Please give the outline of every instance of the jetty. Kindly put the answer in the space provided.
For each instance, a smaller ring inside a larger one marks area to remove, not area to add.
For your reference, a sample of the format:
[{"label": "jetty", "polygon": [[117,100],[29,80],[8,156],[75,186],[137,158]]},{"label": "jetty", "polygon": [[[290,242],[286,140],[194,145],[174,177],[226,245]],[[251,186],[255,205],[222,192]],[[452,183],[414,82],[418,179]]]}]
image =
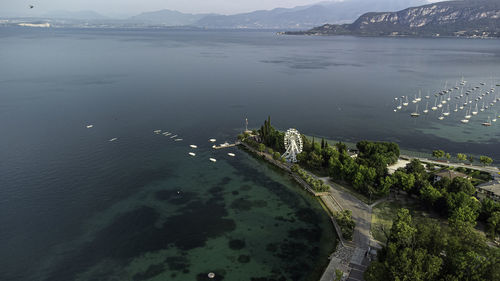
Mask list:
[{"label": "jetty", "polygon": [[220,149],[226,148],[233,147],[240,145],[242,143],[239,141],[234,142],[236,143],[230,143],[226,142],[222,144],[218,145],[213,145],[212,148],[217,150]]}]

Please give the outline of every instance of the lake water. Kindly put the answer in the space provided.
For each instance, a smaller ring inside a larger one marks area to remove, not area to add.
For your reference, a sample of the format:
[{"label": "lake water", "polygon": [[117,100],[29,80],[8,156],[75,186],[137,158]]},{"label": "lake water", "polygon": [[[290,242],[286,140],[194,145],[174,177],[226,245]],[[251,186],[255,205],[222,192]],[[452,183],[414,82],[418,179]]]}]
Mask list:
[{"label": "lake water", "polygon": [[[269,114],[274,125],[281,129],[294,127],[303,133],[347,141],[364,139],[397,141],[402,148],[427,152],[438,147],[451,152],[486,154],[500,160],[499,126],[484,127],[480,125],[494,109],[482,113],[466,125],[460,124],[458,114],[439,122],[437,113],[416,119],[409,117],[412,108],[394,114],[395,96],[441,91],[447,81],[451,87],[463,76],[470,84],[498,82],[500,53],[497,40],[377,38],[280,36],[270,32],[27,29],[3,28],[0,32],[0,280],[205,280],[208,272],[216,272],[216,280],[251,280],[255,278],[307,280],[316,278],[333,248],[334,233],[328,217],[315,200],[305,193],[284,174],[236,148],[212,152],[208,139],[231,140],[244,129],[244,119],[248,116],[250,128],[258,127]],[[152,133],[157,128],[179,135],[180,141]],[[189,144],[197,144],[199,149],[189,149]],[[195,157],[187,156],[190,151],[197,152]]]}]

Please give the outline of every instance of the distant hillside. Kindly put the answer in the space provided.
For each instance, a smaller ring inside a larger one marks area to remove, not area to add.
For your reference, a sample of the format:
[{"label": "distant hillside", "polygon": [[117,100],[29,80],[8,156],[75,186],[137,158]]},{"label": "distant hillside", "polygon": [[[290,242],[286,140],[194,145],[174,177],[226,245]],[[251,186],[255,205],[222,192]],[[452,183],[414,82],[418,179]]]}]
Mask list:
[{"label": "distant hillside", "polygon": [[330,35],[350,35],[373,36],[456,36],[479,37],[500,37],[500,0],[464,0],[462,1],[450,1],[442,2],[404,9],[398,12],[372,12],[364,14],[351,24],[336,25],[334,24],[328,24],[303,32],[287,32],[287,34]]},{"label": "distant hillside", "polygon": [[199,20],[208,15],[209,14],[188,14],[170,10],[159,10],[161,11],[146,12],[130,18],[126,20],[134,23],[141,23],[158,25],[171,26],[182,26],[193,25]]},{"label": "distant hillside", "polygon": [[196,26],[211,28],[228,28],[279,29],[285,28],[290,29],[310,28],[316,26],[327,23],[344,23],[351,22],[367,11],[382,11],[402,9],[414,5],[420,5],[428,2],[424,0],[348,0],[350,1],[334,2],[330,1],[317,3],[317,4],[286,9],[287,8],[277,8],[277,9],[232,15],[214,15],[204,17],[195,23]]}]

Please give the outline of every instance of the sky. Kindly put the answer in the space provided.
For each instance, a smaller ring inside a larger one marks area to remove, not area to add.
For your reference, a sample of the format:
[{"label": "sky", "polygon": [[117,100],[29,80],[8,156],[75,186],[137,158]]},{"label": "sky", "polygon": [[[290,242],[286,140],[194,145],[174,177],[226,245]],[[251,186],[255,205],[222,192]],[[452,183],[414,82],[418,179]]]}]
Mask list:
[{"label": "sky", "polygon": [[[164,9],[175,10],[187,13],[208,13],[231,14],[261,10],[267,10],[279,7],[287,8],[320,2],[323,0],[0,0],[0,15],[9,16],[19,15],[20,16],[38,15],[52,11],[64,10],[71,11],[91,10],[107,16],[129,16],[138,14],[142,12],[159,10]],[[28,5],[34,5],[35,9],[29,9]],[[332,0],[335,1],[350,1],[348,0]],[[387,1],[385,0],[371,0],[374,1]]]}]

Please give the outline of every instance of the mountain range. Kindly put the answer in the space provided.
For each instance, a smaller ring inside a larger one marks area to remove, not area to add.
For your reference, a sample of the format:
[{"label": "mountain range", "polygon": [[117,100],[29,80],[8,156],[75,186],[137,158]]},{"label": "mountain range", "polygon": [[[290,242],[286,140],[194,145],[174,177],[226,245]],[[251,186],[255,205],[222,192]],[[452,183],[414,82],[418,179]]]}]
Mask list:
[{"label": "mountain range", "polygon": [[500,37],[500,0],[462,0],[460,1],[446,1],[409,8],[395,12],[372,12],[366,13],[361,16],[351,24],[326,24],[309,30],[304,32],[287,32],[287,34],[328,35],[348,35],[371,36],[432,36],[436,37],[440,36],[469,37]]},{"label": "mountain range", "polygon": [[328,23],[335,24],[350,23],[365,12],[390,11],[397,10],[412,6],[420,5],[429,1],[425,0],[346,0],[344,1],[332,1],[320,2],[315,4],[290,8],[278,8],[271,10],[263,10],[231,15],[207,14],[192,14],[169,10],[146,12],[127,18],[117,19],[106,17],[91,11],[74,12],[64,11],[57,11],[44,14],[36,19],[49,19],[54,27],[60,24],[68,25],[72,22],[76,25],[83,24],[88,27],[95,26],[123,26],[144,27],[153,26],[157,27],[178,26],[188,26],[204,28],[241,29],[280,29],[297,30],[311,28]]}]

